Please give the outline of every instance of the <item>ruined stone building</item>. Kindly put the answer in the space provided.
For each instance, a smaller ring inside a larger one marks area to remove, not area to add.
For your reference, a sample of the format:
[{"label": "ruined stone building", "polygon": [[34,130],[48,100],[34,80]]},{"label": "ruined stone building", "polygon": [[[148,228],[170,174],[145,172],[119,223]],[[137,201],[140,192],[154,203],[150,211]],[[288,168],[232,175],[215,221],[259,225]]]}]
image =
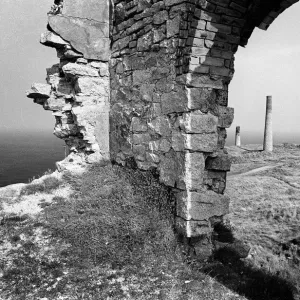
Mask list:
[{"label": "ruined stone building", "polygon": [[75,166],[106,160],[111,160],[123,165],[132,160],[141,170],[157,169],[161,183],[172,188],[176,196],[176,228],[189,238],[194,238],[196,251],[203,252],[205,240],[196,238],[205,237],[209,239],[215,225],[228,213],[229,199],[224,194],[226,183],[226,172],[230,170],[230,162],[224,149],[226,130],[232,124],[234,112],[228,105],[228,86],[234,74],[234,55],[240,46],[245,46],[255,27],[266,30],[276,17],[299,0],[93,0],[56,0],[48,16],[47,30],[41,37],[41,44],[56,48],[59,62],[47,70],[47,83],[33,85],[27,96],[53,113],[56,121],[54,134],[65,141],[70,154],[64,161],[57,164],[60,169],[68,168],[69,163]]}]

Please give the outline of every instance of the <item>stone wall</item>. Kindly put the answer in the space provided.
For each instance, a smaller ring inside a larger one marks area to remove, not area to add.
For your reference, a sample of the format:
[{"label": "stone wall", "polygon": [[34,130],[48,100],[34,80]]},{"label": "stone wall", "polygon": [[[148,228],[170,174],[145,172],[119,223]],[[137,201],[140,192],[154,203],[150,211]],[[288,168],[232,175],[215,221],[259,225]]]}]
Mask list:
[{"label": "stone wall", "polygon": [[55,134],[65,140],[71,152],[67,162],[94,162],[109,158],[113,161],[123,165],[134,165],[143,170],[158,169],[161,183],[172,188],[176,196],[176,228],[191,241],[197,254],[208,255],[211,251],[211,238],[214,227],[220,223],[229,210],[229,199],[224,194],[226,183],[226,172],[230,170],[230,162],[224,148],[227,129],[233,121],[233,108],[228,107],[228,87],[234,73],[234,55],[240,45],[245,46],[255,27],[266,29],[276,17],[297,0],[134,0],[115,0],[113,4],[105,0],[64,0],[63,4],[58,0],[49,17],[48,31],[42,36],[41,43],[57,49],[60,63],[48,70],[47,85],[34,85],[28,96],[52,111],[56,119]]},{"label": "stone wall", "polygon": [[69,155],[64,161],[57,163],[59,169],[80,167],[86,163],[92,163],[109,159],[109,106],[110,90],[109,67],[108,63],[110,56],[110,40],[109,36],[110,24],[110,9],[108,0],[101,1],[85,0],[83,6],[83,1],[78,0],[60,2],[52,7],[52,11],[48,15],[48,29],[41,37],[41,44],[56,48],[60,62],[47,70],[47,84],[34,84],[27,95],[37,103],[43,105],[44,109],[52,111],[56,121],[54,134],[65,141]]}]

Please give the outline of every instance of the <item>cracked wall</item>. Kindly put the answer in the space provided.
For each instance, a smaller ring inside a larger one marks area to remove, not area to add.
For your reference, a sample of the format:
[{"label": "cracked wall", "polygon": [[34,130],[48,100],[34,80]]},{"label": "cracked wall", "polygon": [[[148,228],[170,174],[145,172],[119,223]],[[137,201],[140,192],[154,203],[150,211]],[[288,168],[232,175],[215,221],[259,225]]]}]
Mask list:
[{"label": "cracked wall", "polygon": [[52,7],[52,11],[48,15],[48,23],[47,30],[41,37],[41,43],[46,46],[56,48],[59,63],[47,69],[47,84],[34,84],[27,95],[37,103],[43,105],[44,109],[52,111],[56,121],[54,134],[65,141],[67,146],[69,155],[64,161],[57,163],[59,169],[80,167],[86,163],[93,163],[109,159],[109,112],[110,82],[108,61],[110,56],[109,19],[109,2],[88,0],[84,2],[78,1],[61,1]]},{"label": "cracked wall", "polygon": [[58,1],[49,16],[48,31],[42,35],[41,41],[44,45],[56,48],[60,63],[47,70],[47,84],[35,84],[27,95],[52,112],[56,119],[55,134],[66,141],[70,152],[69,157],[59,165],[61,168],[84,162],[90,163],[109,159],[123,165],[135,163],[138,168],[145,170],[157,169],[163,184],[172,188],[176,196],[176,224],[178,231],[191,240],[197,254],[206,256],[211,253],[212,235],[215,226],[222,222],[229,209],[229,199],[224,194],[226,183],[226,174],[230,169],[230,162],[225,149],[226,129],[232,124],[234,111],[228,105],[228,87],[234,73],[234,56],[239,46],[245,46],[255,27],[266,29],[276,17],[297,0],[148,0],[115,0],[113,4],[105,0],[68,0]]}]

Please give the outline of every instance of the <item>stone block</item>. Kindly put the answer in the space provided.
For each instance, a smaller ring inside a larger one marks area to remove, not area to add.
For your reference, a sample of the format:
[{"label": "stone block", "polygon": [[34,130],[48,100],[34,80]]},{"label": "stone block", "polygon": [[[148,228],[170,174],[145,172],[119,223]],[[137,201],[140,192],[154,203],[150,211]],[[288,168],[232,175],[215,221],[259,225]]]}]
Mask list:
[{"label": "stone block", "polygon": [[224,90],[225,86],[222,79],[218,78],[218,79],[211,78],[210,76],[202,75],[195,73],[188,73],[186,76],[186,81],[187,85],[191,87],[210,88],[219,89]]},{"label": "stone block", "polygon": [[211,228],[211,227],[208,220],[199,221],[189,220],[185,220],[180,217],[176,216],[175,221],[176,230],[183,235],[189,238],[196,237],[197,237],[210,234],[213,232],[213,228]]},{"label": "stone block", "polygon": [[139,91],[141,95],[142,100],[147,102],[151,102],[153,99],[153,95],[155,87],[155,85],[153,84],[143,84],[139,87]]},{"label": "stone block", "polygon": [[180,131],[172,131],[172,148],[176,151],[184,151],[185,147],[185,135]]},{"label": "stone block", "polygon": [[218,109],[218,126],[224,128],[229,128],[231,125],[234,119],[234,109],[229,107],[219,106]]},{"label": "stone block", "polygon": [[61,48],[67,45],[69,45],[69,43],[61,38],[61,37],[53,32],[49,31],[44,32],[46,33],[41,34],[40,43],[46,46],[57,48]]},{"label": "stone block", "polygon": [[177,112],[183,112],[188,111],[187,104],[187,95],[185,91],[186,90],[181,89],[177,92],[175,92],[165,93],[161,95],[162,112],[163,114],[167,114]]},{"label": "stone block", "polygon": [[144,133],[142,134],[133,134],[132,139],[133,139],[133,143],[134,145],[146,143],[149,143],[151,139],[149,134],[148,133]]},{"label": "stone block", "polygon": [[164,116],[160,116],[148,122],[148,126],[155,132],[164,137],[170,136],[171,134],[170,122],[168,117]]},{"label": "stone block", "polygon": [[167,21],[167,38],[169,38],[179,34],[180,17],[179,15],[174,18],[170,20]]},{"label": "stone block", "polygon": [[205,166],[207,170],[230,171],[231,166],[231,162],[229,157],[227,154],[221,153],[217,155],[219,156],[213,157],[209,157],[206,159]]},{"label": "stone block", "polygon": [[201,65],[189,65],[189,68],[188,69],[190,73],[208,74],[209,74],[210,70],[210,67],[209,66]]},{"label": "stone block", "polygon": [[145,156],[146,150],[145,146],[141,145],[133,145],[132,149],[136,159],[140,161],[145,161]]},{"label": "stone block", "polygon": [[135,70],[137,71],[133,71],[133,84],[136,85],[147,83],[149,83],[151,81],[152,77],[151,71],[147,70]]},{"label": "stone block", "polygon": [[196,110],[201,110],[201,112],[206,113],[209,111],[209,107],[215,103],[216,98],[216,94],[215,90],[207,88],[187,88],[188,100],[188,107],[193,110],[198,109]]},{"label": "stone block", "polygon": [[84,2],[81,0],[64,0],[62,13],[63,15],[85,19],[93,20],[105,23],[109,23],[109,14],[110,16],[109,7],[109,0],[85,0]]},{"label": "stone block", "polygon": [[147,152],[146,155],[146,160],[152,163],[155,163],[156,164],[160,162],[160,157],[157,155],[156,154]]},{"label": "stone block", "polygon": [[104,78],[101,78],[79,77],[76,81],[75,88],[75,92],[78,93],[76,94],[81,93],[85,95],[99,95],[108,96],[109,94],[109,82],[107,78],[103,79]]},{"label": "stone block", "polygon": [[73,63],[66,63],[68,64],[64,65],[62,69],[64,73],[68,76],[73,76],[77,77],[78,76],[82,76],[99,77],[98,71],[93,68],[86,65],[79,64]]},{"label": "stone block", "polygon": [[197,192],[193,192],[187,191],[180,193],[176,194],[176,203],[177,215],[185,220],[189,220],[202,221],[208,220],[212,217],[217,216],[221,216],[225,215],[229,213],[229,202],[230,200],[228,196],[218,194],[212,191],[208,190],[207,191]]},{"label": "stone block", "polygon": [[159,143],[159,150],[163,152],[164,153],[170,152],[169,151],[171,147],[171,143],[166,139],[161,139]]},{"label": "stone block", "polygon": [[215,75],[224,76],[226,77],[229,76],[230,72],[230,69],[223,67],[217,67],[213,66],[209,69],[211,70],[211,74]]},{"label": "stone block", "polygon": [[70,43],[73,48],[77,51],[83,54],[84,58],[97,60],[108,61],[110,54],[109,23],[100,23],[92,20],[75,18],[58,15],[49,15],[49,25],[54,32]]},{"label": "stone block", "polygon": [[148,128],[146,122],[140,118],[136,117],[133,117],[132,119],[131,126],[131,130],[134,132],[146,132]]},{"label": "stone block", "polygon": [[204,171],[205,167],[204,155],[202,153],[192,152],[194,153],[188,152],[186,152],[185,157],[185,177],[184,182],[185,180],[186,189],[190,190],[194,190],[201,189],[203,186]]},{"label": "stone block", "polygon": [[218,134],[216,133],[206,133],[204,134],[187,134],[185,137],[185,149],[191,150],[191,151],[212,152],[216,151],[218,147]]},{"label": "stone block", "polygon": [[166,20],[167,22],[168,16],[168,12],[165,10],[161,11],[157,12],[159,13],[154,14],[153,19],[153,24],[158,25],[159,25],[165,22]]},{"label": "stone block", "polygon": [[177,168],[176,160],[175,162],[174,157],[170,156],[171,157],[166,156],[162,156],[161,159],[161,161],[159,165],[159,170],[160,176],[159,178],[162,183],[168,186],[174,187],[177,178],[176,174]]},{"label": "stone block", "polygon": [[28,98],[33,98],[33,99],[37,98],[42,99],[46,99],[50,97],[51,91],[51,85],[47,84],[37,83],[32,84],[32,85],[30,90],[26,92]]},{"label": "stone block", "polygon": [[65,99],[62,97],[50,97],[44,102],[43,106],[45,110],[49,110],[53,111],[62,110],[66,103]]},{"label": "stone block", "polygon": [[203,62],[203,64],[211,66],[222,67],[224,66],[224,59],[220,58],[212,57],[206,57]]},{"label": "stone block", "polygon": [[220,24],[219,23],[207,22],[206,29],[209,31],[216,32],[220,32],[228,34],[232,33],[231,32],[231,26]]},{"label": "stone block", "polygon": [[185,131],[187,133],[213,133],[217,132],[218,118],[210,113],[205,114],[200,111],[191,111],[193,112],[183,114],[183,120],[182,118],[181,126]]},{"label": "stone block", "polygon": [[96,142],[99,146],[99,151],[103,159],[109,159],[110,155],[109,150],[110,150],[109,145],[109,114],[108,110],[106,111],[98,111],[98,112],[94,120],[94,133],[96,141]]}]

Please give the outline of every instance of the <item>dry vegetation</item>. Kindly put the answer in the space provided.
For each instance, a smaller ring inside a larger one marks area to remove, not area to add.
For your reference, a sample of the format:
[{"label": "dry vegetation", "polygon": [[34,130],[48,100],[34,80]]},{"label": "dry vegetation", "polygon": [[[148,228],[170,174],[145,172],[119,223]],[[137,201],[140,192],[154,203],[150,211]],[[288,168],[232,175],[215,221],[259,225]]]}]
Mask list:
[{"label": "dry vegetation", "polygon": [[[33,183],[23,188],[19,197],[9,204],[15,207],[22,206],[31,199],[38,199],[38,207],[32,208],[31,212],[14,214],[4,205],[0,229],[2,238],[0,246],[1,295],[5,300],[34,299],[167,299],[209,299],[246,299],[225,287],[209,276],[190,266],[181,254],[181,247],[177,243],[173,230],[172,207],[172,196],[167,189],[158,184],[155,174],[123,169],[117,166],[95,166],[82,176],[65,175],[58,188],[56,179],[48,179],[38,183]],[[74,190],[70,195],[61,191],[69,190],[68,185]]]},{"label": "dry vegetation", "polygon": [[[299,260],[298,233],[300,213],[299,147],[280,147],[272,154],[264,154],[260,152],[242,153],[233,148],[229,150],[234,156],[233,173],[229,176],[227,193],[232,197],[231,218],[236,236],[252,245],[251,254],[246,260],[233,260],[229,253],[218,256],[208,264],[202,265],[182,255],[183,245],[179,244],[174,233],[172,216],[173,198],[169,190],[158,183],[156,174],[121,168],[117,166],[95,166],[81,176],[67,174],[61,179],[48,176],[43,180],[24,186],[19,196],[9,200],[1,199],[0,222],[0,300],[67,299],[105,299],[228,300],[293,300],[291,291],[299,277]],[[267,166],[258,170],[253,169]]]},{"label": "dry vegetation", "polygon": [[227,182],[227,193],[231,198],[231,213],[229,217],[234,228],[235,236],[249,243],[251,247],[250,257],[245,261],[250,265],[254,265],[258,270],[278,277],[292,284],[299,292],[300,288],[300,177],[300,146],[286,144],[275,147],[274,152],[269,154],[258,151],[244,151],[243,153],[233,146],[229,151],[233,156],[234,163]]}]

